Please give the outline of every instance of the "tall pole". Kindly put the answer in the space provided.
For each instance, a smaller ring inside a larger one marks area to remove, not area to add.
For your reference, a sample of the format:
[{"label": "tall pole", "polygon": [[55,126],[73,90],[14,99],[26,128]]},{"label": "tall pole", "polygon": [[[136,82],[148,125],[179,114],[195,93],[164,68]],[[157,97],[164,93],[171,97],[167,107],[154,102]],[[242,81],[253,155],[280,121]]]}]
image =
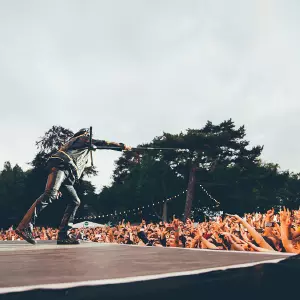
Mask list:
[{"label": "tall pole", "polygon": [[91,163],[92,168],[93,166],[93,160],[92,145],[92,134],[93,134],[92,130],[92,126],[90,126],[90,130],[89,135],[90,133],[89,141],[90,155]]},{"label": "tall pole", "polygon": [[163,221],[166,222],[167,222],[167,201],[165,201],[163,207]]},{"label": "tall pole", "polygon": [[193,199],[194,199],[195,190],[196,178],[196,173],[197,167],[194,165],[192,165],[190,170],[188,187],[187,191],[185,208],[184,215],[184,220],[185,220],[190,217]]}]

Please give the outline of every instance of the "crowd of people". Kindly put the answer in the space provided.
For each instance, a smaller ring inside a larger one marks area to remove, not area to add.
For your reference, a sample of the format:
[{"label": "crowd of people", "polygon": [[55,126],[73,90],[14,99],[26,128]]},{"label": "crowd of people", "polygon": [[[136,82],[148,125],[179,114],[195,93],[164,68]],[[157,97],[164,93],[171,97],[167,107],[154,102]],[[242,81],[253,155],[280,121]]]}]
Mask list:
[{"label": "crowd of people", "polygon": [[[248,251],[261,252],[276,251],[300,254],[300,210],[289,210],[285,208],[276,214],[273,208],[264,214],[260,213],[245,214],[243,217],[236,215],[226,215],[196,223],[192,220],[188,219],[184,222],[178,219],[174,218],[172,222],[147,223],[144,219],[140,224],[131,224],[124,220],[115,226],[107,226],[92,228],[87,228],[71,229],[70,234],[78,239],[93,242],[147,246],[197,248],[203,249]],[[58,229],[41,227],[34,227],[33,232],[36,240],[56,240],[58,236]],[[0,241],[11,240],[21,240],[12,227],[7,230],[0,230]]]}]

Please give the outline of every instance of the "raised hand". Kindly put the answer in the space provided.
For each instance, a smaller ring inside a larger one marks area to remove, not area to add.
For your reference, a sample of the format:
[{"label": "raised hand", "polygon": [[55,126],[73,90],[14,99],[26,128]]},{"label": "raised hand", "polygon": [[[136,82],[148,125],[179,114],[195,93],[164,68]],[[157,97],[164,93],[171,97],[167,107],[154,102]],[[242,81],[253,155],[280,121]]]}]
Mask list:
[{"label": "raised hand", "polygon": [[290,215],[291,215],[289,211],[289,210],[284,207],[282,212],[281,210],[280,213],[280,221],[282,224],[286,224],[289,219],[290,221]]},{"label": "raised hand", "polygon": [[174,219],[173,222],[173,224],[174,228],[178,229],[179,225],[179,220],[178,219]]},{"label": "raised hand", "polygon": [[244,220],[238,215],[233,215],[230,219],[231,222],[240,222]]},{"label": "raised hand", "polygon": [[267,211],[266,216],[266,221],[268,222],[272,222],[274,215],[274,208],[272,208],[272,209]]},{"label": "raised hand", "polygon": [[197,233],[198,237],[202,237],[203,236],[203,232],[201,224],[198,224],[197,231]]}]

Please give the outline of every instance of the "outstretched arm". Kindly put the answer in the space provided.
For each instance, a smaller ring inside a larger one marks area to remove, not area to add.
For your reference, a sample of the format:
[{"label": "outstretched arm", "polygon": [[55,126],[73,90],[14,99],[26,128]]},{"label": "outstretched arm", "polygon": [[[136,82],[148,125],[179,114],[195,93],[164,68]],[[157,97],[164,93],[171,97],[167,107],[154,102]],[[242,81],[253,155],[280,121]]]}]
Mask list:
[{"label": "outstretched arm", "polygon": [[91,143],[97,147],[112,147],[121,148],[119,149],[112,149],[115,150],[119,151],[122,150],[129,150],[132,148],[128,146],[127,146],[122,143],[113,142],[102,140],[93,139]]},{"label": "outstretched arm", "polygon": [[244,226],[248,231],[258,245],[262,248],[268,249],[270,251],[275,251],[264,239],[262,235],[257,232],[254,227],[253,227],[245,221],[240,217],[237,215],[235,215],[234,218]]},{"label": "outstretched arm", "polygon": [[292,242],[290,229],[292,224],[291,215],[290,211],[284,207],[284,210],[280,212],[281,233],[282,242],[284,247],[287,252],[291,253],[295,253],[299,254],[300,253],[300,249],[298,249],[297,245],[294,246]]}]

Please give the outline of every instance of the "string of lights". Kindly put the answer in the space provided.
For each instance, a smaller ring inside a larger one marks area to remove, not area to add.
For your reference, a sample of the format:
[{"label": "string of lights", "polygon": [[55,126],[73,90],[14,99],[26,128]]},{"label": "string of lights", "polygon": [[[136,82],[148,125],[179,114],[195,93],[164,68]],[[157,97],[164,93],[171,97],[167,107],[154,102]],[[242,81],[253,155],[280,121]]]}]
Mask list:
[{"label": "string of lights", "polygon": [[212,207],[218,207],[220,205],[220,201],[219,203],[207,190],[202,186],[204,185],[199,184],[204,193],[212,200],[216,203],[216,205]]},{"label": "string of lights", "polygon": [[[122,211],[116,211],[112,213],[107,214],[103,214],[96,216],[92,216],[75,218],[75,220],[90,220],[101,219],[109,217],[117,217],[115,216],[122,217],[126,217],[129,215],[127,214],[133,215],[142,214],[143,210],[163,203],[168,202],[178,197],[187,192],[187,190],[185,190],[180,193],[174,196],[167,198],[163,200],[151,203],[152,204],[145,205],[135,208]],[[203,186],[203,185],[199,184],[199,185],[202,190],[215,204],[212,208],[217,208],[220,204]],[[203,209],[197,208],[193,208],[193,212],[196,211],[200,212]]]},{"label": "string of lights", "polygon": [[[215,202],[215,206],[214,204],[211,208],[215,208],[219,207],[220,203],[200,184],[199,184],[203,192],[214,202]],[[194,208],[192,209],[191,213],[193,216],[195,212],[205,213],[204,214],[206,215],[205,211],[207,208],[192,207]]]},{"label": "string of lights", "polygon": [[154,206],[160,204],[164,204],[162,203],[168,202],[178,197],[187,192],[187,190],[185,190],[180,193],[176,195],[160,201],[154,202],[150,204],[141,206],[133,209],[124,210],[112,213],[106,214],[101,214],[97,216],[92,216],[75,218],[75,220],[85,220],[98,219],[116,216],[120,217],[124,216],[124,217],[128,215],[128,214],[135,215],[142,213],[143,209],[146,209]]}]

